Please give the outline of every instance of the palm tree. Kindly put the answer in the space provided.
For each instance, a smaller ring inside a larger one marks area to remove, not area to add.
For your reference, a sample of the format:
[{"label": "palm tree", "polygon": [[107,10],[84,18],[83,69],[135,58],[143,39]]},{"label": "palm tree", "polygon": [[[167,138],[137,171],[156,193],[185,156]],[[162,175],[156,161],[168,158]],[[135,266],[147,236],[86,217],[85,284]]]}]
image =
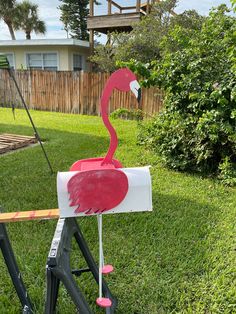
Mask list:
[{"label": "palm tree", "polygon": [[0,0],[0,21],[1,19],[4,21],[8,28],[12,39],[14,40],[16,39],[15,36],[13,26],[13,18],[15,14],[15,12],[16,0]]},{"label": "palm tree", "polygon": [[40,33],[41,34],[45,34],[46,32],[46,26],[44,22],[45,21],[40,20],[38,14],[38,5],[34,4],[27,0],[24,0],[23,2],[16,5],[16,13],[13,22],[14,29],[18,30],[22,30],[24,31],[26,35],[26,39],[31,39],[31,34],[33,30],[36,34]]}]

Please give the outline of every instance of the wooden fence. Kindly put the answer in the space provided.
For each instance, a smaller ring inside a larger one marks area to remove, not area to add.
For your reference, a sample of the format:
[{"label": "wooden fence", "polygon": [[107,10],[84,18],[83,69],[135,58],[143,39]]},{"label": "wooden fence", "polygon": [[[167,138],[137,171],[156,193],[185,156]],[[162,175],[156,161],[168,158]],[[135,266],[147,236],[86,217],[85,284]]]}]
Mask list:
[{"label": "wooden fence", "polygon": [[[103,73],[89,73],[81,72],[59,71],[15,71],[15,76],[25,100],[29,108],[33,109],[62,112],[67,113],[75,113],[93,115],[99,114],[99,106],[101,94],[109,74]],[[9,78],[7,70],[0,70],[0,106],[8,107],[13,103],[16,107],[20,106],[20,100],[13,83]],[[163,98],[163,92],[156,88],[142,89],[142,100],[139,108],[148,115],[152,115],[158,112],[162,106]],[[134,109],[138,109],[138,104],[131,92],[126,93],[117,91],[114,91],[110,101],[110,113],[119,108]]]}]

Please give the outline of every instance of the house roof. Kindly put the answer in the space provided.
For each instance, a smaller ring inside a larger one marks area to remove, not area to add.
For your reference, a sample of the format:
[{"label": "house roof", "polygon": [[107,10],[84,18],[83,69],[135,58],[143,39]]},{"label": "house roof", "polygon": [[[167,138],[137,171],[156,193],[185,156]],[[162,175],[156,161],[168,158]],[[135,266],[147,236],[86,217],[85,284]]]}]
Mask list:
[{"label": "house roof", "polygon": [[21,40],[0,40],[0,47],[3,46],[11,47],[24,46],[78,46],[82,47],[89,48],[89,43],[90,42],[81,40],[68,38],[69,39],[41,39]]}]

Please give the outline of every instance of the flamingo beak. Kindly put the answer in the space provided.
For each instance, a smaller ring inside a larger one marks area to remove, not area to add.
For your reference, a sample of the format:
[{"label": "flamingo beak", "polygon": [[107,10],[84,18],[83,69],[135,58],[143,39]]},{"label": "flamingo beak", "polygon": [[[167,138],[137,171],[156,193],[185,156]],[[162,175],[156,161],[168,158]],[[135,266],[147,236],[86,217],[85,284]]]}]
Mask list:
[{"label": "flamingo beak", "polygon": [[132,81],[130,83],[130,89],[133,93],[137,99],[137,100],[140,105],[141,97],[141,88],[139,84],[136,80]]}]

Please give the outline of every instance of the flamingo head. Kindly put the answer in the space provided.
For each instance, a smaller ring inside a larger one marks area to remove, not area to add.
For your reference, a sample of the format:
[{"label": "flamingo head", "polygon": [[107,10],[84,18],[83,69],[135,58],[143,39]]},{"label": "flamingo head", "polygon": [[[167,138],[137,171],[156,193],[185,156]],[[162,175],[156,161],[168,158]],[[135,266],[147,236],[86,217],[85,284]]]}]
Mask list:
[{"label": "flamingo head", "polygon": [[140,102],[141,98],[141,89],[139,84],[135,75],[132,71],[127,68],[123,68],[116,71],[112,74],[110,78],[115,86],[113,87],[121,91],[127,92],[131,90],[139,102]]}]

